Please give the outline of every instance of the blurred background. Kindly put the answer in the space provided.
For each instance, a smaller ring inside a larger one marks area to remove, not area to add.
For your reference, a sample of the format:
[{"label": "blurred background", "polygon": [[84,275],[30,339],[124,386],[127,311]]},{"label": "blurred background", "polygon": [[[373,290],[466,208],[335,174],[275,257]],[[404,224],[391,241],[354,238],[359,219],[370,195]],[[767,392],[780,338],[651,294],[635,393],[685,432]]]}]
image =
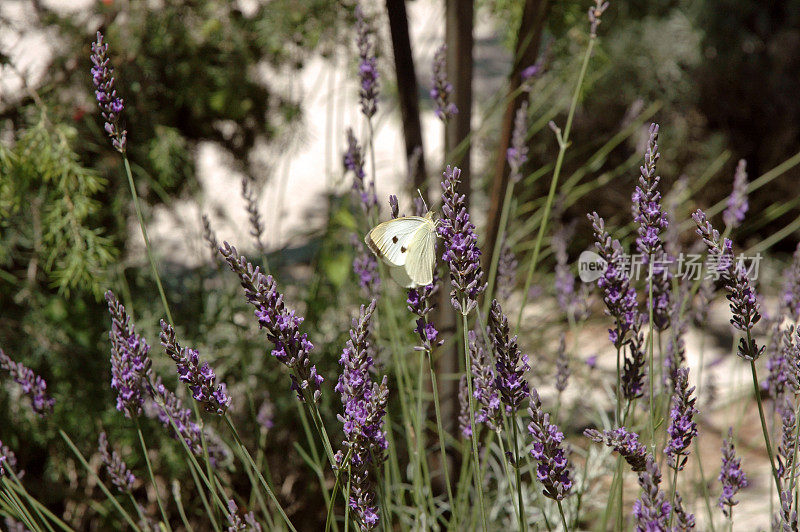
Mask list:
[{"label": "blurred background", "polygon": [[[21,406],[13,388],[0,385],[0,440],[16,450],[30,492],[87,527],[103,529],[103,513],[85,502],[95,489],[55,434],[63,427],[89,456],[101,427],[122,447],[136,445],[126,420],[115,411],[109,381],[108,315],[101,294],[112,287],[135,317],[138,329],[156,346],[160,309],[119,155],[110,148],[94,98],[89,57],[96,30],[104,31],[124,108],[129,157],[181,338],[207,355],[237,400],[232,408],[252,443],[270,441],[265,453],[293,520],[317,523],[324,506],[314,507],[318,489],[296,453],[286,453],[300,431],[284,375],[264,353],[264,343],[234,277],[209,248],[201,216],[208,215],[206,232],[269,264],[291,301],[305,317],[323,374],[334,375],[352,312],[360,299],[353,270],[353,235],[362,232],[350,210],[350,187],[342,166],[346,127],[366,135],[359,109],[353,2],[324,0],[157,1],[93,0],[2,0],[0,8],[0,348],[44,376],[58,405],[51,421],[44,425]],[[661,123],[661,173],[664,191],[683,181],[670,213],[682,224],[694,208],[712,205],[729,196],[736,162],[744,157],[751,182],[767,173],[769,184],[752,191],[748,218],[734,236],[738,246],[768,254],[778,265],[789,260],[800,235],[800,1],[717,0],[698,1],[634,0],[612,3],[600,27],[598,41],[575,118],[555,215],[556,225],[571,228],[569,263],[590,245],[591,231],[584,214],[595,209],[615,228],[630,225],[630,199],[651,120]],[[516,108],[530,94],[529,160],[523,182],[517,189],[507,243],[525,265],[558,148],[549,120],[563,125],[587,40],[585,1],[509,0],[364,2],[366,16],[377,32],[380,97],[375,123],[376,184],[385,219],[387,194],[397,194],[406,213],[418,187],[435,205],[444,164],[464,167],[469,198],[486,256],[491,255],[507,174],[505,157]],[[449,72],[459,113],[445,131],[429,95],[434,51],[447,41]],[[186,474],[174,443],[156,425],[146,428],[149,441],[161,441],[158,469],[169,479]],[[548,250],[533,287],[547,294],[555,260]],[[266,230],[254,240],[243,180]],[[167,357],[156,357],[156,370],[166,376],[173,370]],[[335,420],[336,398],[327,393],[329,419]],[[536,64],[537,76],[523,82],[521,72]],[[683,225],[682,240],[694,242],[691,226]]]}]

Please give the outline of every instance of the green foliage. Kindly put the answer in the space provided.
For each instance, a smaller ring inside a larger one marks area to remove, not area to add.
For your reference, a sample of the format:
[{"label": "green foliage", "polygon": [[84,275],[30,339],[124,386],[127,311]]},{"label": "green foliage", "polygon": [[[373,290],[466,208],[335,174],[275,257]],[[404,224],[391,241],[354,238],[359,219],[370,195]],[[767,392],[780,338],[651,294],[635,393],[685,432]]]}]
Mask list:
[{"label": "green foliage", "polygon": [[[35,280],[37,264],[41,267],[48,280],[61,294],[68,295],[74,290],[88,291],[99,297],[107,284],[109,267],[117,253],[112,241],[96,223],[101,204],[95,197],[104,190],[106,182],[96,172],[81,165],[72,147],[76,132],[74,128],[60,124],[51,124],[43,113],[37,122],[30,127],[19,131],[12,146],[0,145],[0,173],[4,178],[0,187],[0,209],[4,214],[2,221],[2,243],[0,250],[3,265],[9,267],[13,264],[27,263],[24,275]],[[14,284],[20,284],[23,279],[14,279]],[[22,277],[22,270],[18,269],[17,276]]]}]

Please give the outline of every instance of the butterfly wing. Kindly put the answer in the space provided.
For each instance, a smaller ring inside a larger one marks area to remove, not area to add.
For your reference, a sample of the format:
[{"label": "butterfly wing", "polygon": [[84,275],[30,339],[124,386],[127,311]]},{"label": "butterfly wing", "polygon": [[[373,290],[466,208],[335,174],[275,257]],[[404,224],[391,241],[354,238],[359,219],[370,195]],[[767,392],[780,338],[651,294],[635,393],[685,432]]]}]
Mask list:
[{"label": "butterfly wing", "polygon": [[407,275],[413,282],[415,286],[427,286],[433,282],[433,271],[435,263],[435,243],[436,239],[435,226],[432,221],[426,221],[425,225],[419,228],[413,236],[409,246],[408,257],[405,264],[405,270]]},{"label": "butterfly wing", "polygon": [[417,286],[413,280],[409,276],[406,270],[405,266],[389,266],[389,272],[392,278],[401,286],[405,288],[413,288]]},{"label": "butterfly wing", "polygon": [[365,238],[365,242],[373,253],[391,266],[405,266],[408,257],[411,243],[416,231],[429,222],[424,217],[408,216],[383,222],[372,229]]}]

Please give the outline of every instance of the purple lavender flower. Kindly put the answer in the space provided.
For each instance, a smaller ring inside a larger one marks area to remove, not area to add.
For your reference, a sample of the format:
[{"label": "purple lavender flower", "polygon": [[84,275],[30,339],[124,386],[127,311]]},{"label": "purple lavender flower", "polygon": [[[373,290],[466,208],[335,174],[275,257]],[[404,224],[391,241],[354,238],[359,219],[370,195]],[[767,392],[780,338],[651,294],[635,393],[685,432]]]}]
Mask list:
[{"label": "purple lavender flower", "polygon": [[345,466],[345,452],[341,449],[335,457],[339,470],[347,467],[351,484],[350,507],[357,512],[362,530],[370,530],[377,526],[379,517],[374,485],[374,479],[370,479],[370,472],[378,470],[383,462],[388,445],[383,427],[388,395],[387,380],[385,376],[380,384],[372,382],[370,373],[373,363],[369,335],[369,323],[376,306],[376,299],[368,306],[361,306],[359,320],[354,320],[348,341],[339,362],[343,369],[335,389],[341,396],[344,412],[337,417],[342,422],[345,438],[343,445],[349,455],[349,460]]},{"label": "purple lavender flower", "polygon": [[672,313],[671,322],[673,325],[673,332],[669,339],[665,350],[664,365],[665,372],[664,377],[664,384],[669,384],[669,389],[674,389],[676,380],[676,373],[678,369],[685,364],[686,357],[685,352],[685,343],[684,338],[688,329],[688,321],[686,316],[681,317],[680,312],[682,300],[682,296],[674,302]]},{"label": "purple lavender flower", "polygon": [[586,358],[585,361],[586,364],[589,369],[595,369],[597,366],[597,362],[598,356],[597,354],[593,354]]},{"label": "purple lavender flower", "polygon": [[206,362],[200,362],[199,354],[196,350],[180,346],[176,338],[175,332],[172,326],[161,319],[161,330],[160,338],[167,355],[176,363],[179,379],[188,385],[194,399],[204,407],[205,411],[219,415],[224,415],[231,402],[224,383],[216,385],[216,376],[210,365]]},{"label": "purple lavender flower", "polygon": [[368,120],[377,112],[378,78],[377,60],[375,55],[374,34],[373,30],[365,19],[360,5],[356,5],[355,10],[356,19],[357,43],[359,58],[359,76],[361,84],[359,95],[362,113]]},{"label": "purple lavender flower", "polygon": [[732,229],[737,228],[743,222],[749,207],[747,194],[748,182],[748,175],[746,169],[746,161],[742,158],[738,163],[735,173],[732,192],[727,201],[727,207],[723,213],[723,220],[726,225]]},{"label": "purple lavender flower", "polygon": [[448,82],[447,78],[446,57],[447,46],[443,44],[435,51],[433,63],[432,86],[430,93],[430,97],[435,101],[435,115],[445,123],[456,114],[458,113],[458,109],[456,105],[450,101],[450,97],[453,90],[452,84]]},{"label": "purple lavender flower", "polygon": [[399,210],[399,204],[398,199],[396,195],[389,195],[388,204],[389,202],[390,208],[391,218],[394,219],[400,217]]},{"label": "purple lavender flower", "polygon": [[257,199],[252,184],[247,176],[244,176],[241,181],[242,189],[241,195],[245,202],[250,224],[250,234],[254,239],[259,250],[262,254],[265,253],[265,247],[263,241],[264,225],[258,208]]},{"label": "purple lavender flower", "polygon": [[232,246],[225,241],[220,251],[231,268],[239,277],[248,302],[255,307],[255,314],[261,328],[266,329],[268,340],[275,345],[271,355],[291,370],[292,389],[296,391],[300,400],[304,400],[306,390],[309,390],[314,401],[319,401],[321,395],[320,386],[324,380],[311,363],[309,355],[314,346],[307,338],[306,334],[299,331],[303,318],[285,307],[282,294],[278,292],[276,283],[272,276],[264,276],[258,267],[254,267]]},{"label": "purple lavender flower", "polygon": [[748,485],[745,473],[741,468],[741,459],[736,456],[734,447],[732,427],[730,426],[727,438],[723,441],[722,452],[722,463],[720,473],[718,479],[722,485],[722,492],[719,498],[718,505],[727,518],[732,519],[732,508],[740,502],[734,498],[738,491]]},{"label": "purple lavender flower", "polygon": [[477,407],[474,415],[475,423],[484,423],[491,429],[499,432],[502,428],[503,417],[500,408],[501,403],[499,394],[494,384],[496,378],[492,366],[490,352],[486,349],[482,336],[473,331],[468,332],[468,345],[470,353],[473,379],[473,397],[477,402]]},{"label": "purple lavender flower", "polygon": [[251,532],[261,532],[263,527],[256,521],[254,513],[251,511],[246,513],[242,516],[239,515],[239,510],[234,500],[231,499],[227,501],[228,512],[227,517],[229,524],[227,531],[230,532],[246,531]]},{"label": "purple lavender flower", "polygon": [[696,387],[688,388],[688,368],[678,368],[675,377],[675,385],[670,414],[670,424],[667,430],[669,437],[665,450],[669,465],[677,470],[682,470],[686,464],[692,439],[697,435],[697,423],[693,420],[698,411],[695,407],[696,399],[691,396]]},{"label": "purple lavender flower", "polygon": [[695,528],[696,522],[695,516],[691,513],[687,512],[683,507],[681,495],[676,491],[674,495],[674,504],[672,509],[672,513],[675,521],[675,526],[672,530],[684,532]]},{"label": "purple lavender flower", "polygon": [[778,475],[781,480],[791,482],[791,471],[794,460],[794,452],[796,445],[796,426],[797,420],[794,413],[794,408],[792,402],[785,397],[778,409],[781,414],[781,439],[779,443],[776,455],[777,461],[777,471]]},{"label": "purple lavender flower", "polygon": [[639,435],[635,432],[627,430],[624,426],[611,430],[604,430],[602,433],[594,429],[586,429],[583,434],[588,438],[597,443],[601,443],[612,448],[622,456],[635,472],[641,472],[646,470],[647,447],[639,442]]},{"label": "purple lavender flower", "polygon": [[664,493],[660,488],[661,478],[661,472],[652,455],[648,454],[646,458],[645,469],[638,474],[638,481],[642,490],[640,498],[635,501],[633,507],[633,514],[636,521],[636,532],[669,531],[668,522],[671,510],[671,506]]},{"label": "purple lavender flower", "polygon": [[644,159],[644,165],[640,167],[641,175],[632,197],[632,209],[635,223],[638,223],[636,243],[644,264],[649,265],[649,272],[652,276],[653,290],[652,306],[654,324],[658,330],[664,330],[669,324],[669,296],[671,275],[666,265],[670,262],[665,253],[660,233],[668,228],[667,217],[661,205],[661,194],[657,189],[661,178],[656,173],[656,165],[660,156],[657,143],[659,128],[658,124],[652,123],[649,129],[649,137]]},{"label": "purple lavender flower", "polygon": [[156,410],[155,414],[159,420],[169,431],[174,438],[182,438],[192,453],[198,457],[203,455],[201,428],[193,421],[191,409],[185,408],[180,399],[163,385],[160,377],[156,377],[152,386],[152,390],[155,400]]},{"label": "purple lavender flower", "polygon": [[542,410],[541,403],[537,392],[534,388],[530,395],[530,405],[528,410],[531,420],[527,428],[533,439],[533,449],[529,452],[538,462],[536,473],[537,478],[544,486],[543,494],[547,497],[559,501],[568,496],[573,483],[566,451],[563,447],[563,434],[556,425],[550,423],[550,415]]},{"label": "purple lavender flower", "polygon": [[462,375],[459,382],[458,394],[459,404],[458,424],[460,433],[464,439],[470,439],[472,435],[472,430],[469,411],[469,394],[466,375]]},{"label": "purple lavender flower", "polygon": [[[0,478],[11,475],[8,473],[16,468],[17,462],[14,452],[8,447],[4,445],[2,441],[0,441]],[[19,479],[21,475],[20,472],[13,471]]]},{"label": "purple lavender flower", "polygon": [[628,342],[625,347],[627,350],[624,356],[622,379],[622,389],[623,397],[630,401],[642,397],[644,392],[645,380],[646,345],[644,335],[642,331],[645,319],[644,315],[638,314],[630,333]]},{"label": "purple lavender flower", "polygon": [[101,432],[98,441],[98,448],[102,461],[111,480],[113,485],[122,493],[130,493],[136,480],[136,478],[116,451],[109,451],[107,437],[105,432]]},{"label": "purple lavender flower", "polygon": [[23,394],[27,395],[31,401],[32,409],[39,415],[43,417],[52,412],[55,401],[46,393],[47,385],[46,381],[40,376],[35,373],[20,362],[15,362],[0,348],[0,370],[7,371],[12,379],[20,386]]},{"label": "purple lavender flower", "polygon": [[542,65],[538,62],[525,68],[521,71],[520,76],[523,81],[526,81],[537,76],[541,74],[543,70]]},{"label": "purple lavender flower", "polygon": [[733,316],[731,322],[735,328],[746,333],[748,339],[740,338],[738,351],[738,355],[747,360],[754,361],[763,353],[764,347],[759,348],[752,336],[753,327],[761,320],[760,306],[753,286],[742,263],[734,261],[731,241],[727,238],[720,242],[720,234],[712,227],[702,210],[697,210],[692,216],[697,226],[697,234],[701,236],[708,249],[709,257],[716,260],[718,269],[729,292],[727,296]]},{"label": "purple lavender flower", "polygon": [[486,285],[483,281],[483,272],[480,261],[480,250],[477,245],[477,238],[474,225],[470,221],[470,217],[467,211],[465,195],[457,193],[457,188],[460,182],[460,169],[448,165],[441,184],[443,191],[442,202],[442,211],[443,217],[437,227],[438,234],[444,241],[444,249],[443,260],[449,265],[451,280],[451,302],[455,309],[465,315],[477,306],[477,297],[485,290]]},{"label": "purple lavender flower", "polygon": [[376,217],[379,215],[378,208],[378,201],[375,189],[374,177],[368,182],[364,168],[363,152],[351,128],[347,128],[347,149],[343,156],[343,163],[345,170],[353,173],[353,182],[352,189],[357,201],[359,202],[367,218]]},{"label": "purple lavender flower", "polygon": [[782,330],[779,322],[770,323],[770,351],[766,366],[768,373],[766,381],[761,383],[762,389],[766,391],[768,397],[772,399],[776,405],[781,405],[787,386],[792,385],[797,381],[791,377],[791,365],[790,360],[797,360],[799,351],[792,339],[794,327],[790,326]]},{"label": "purple lavender flower", "polygon": [[566,345],[565,335],[562,331],[559,341],[559,347],[557,352],[556,365],[555,387],[559,394],[566,390],[570,376],[569,361]]},{"label": "purple lavender flower", "polygon": [[218,256],[218,249],[219,247],[216,234],[212,228],[210,220],[207,214],[202,214],[203,238],[209,247],[212,256],[212,260],[217,260]]},{"label": "purple lavender flower", "polygon": [[511,146],[507,149],[506,158],[510,168],[509,179],[514,183],[518,182],[522,179],[521,168],[527,160],[528,150],[526,143],[528,102],[525,99],[516,111]]},{"label": "purple lavender flower", "polygon": [[530,369],[528,356],[520,352],[516,336],[510,337],[508,320],[497,301],[493,300],[490,307],[490,311],[488,319],[489,335],[496,354],[496,368],[494,386],[500,393],[501,400],[507,406],[507,411],[512,413],[517,411],[530,394],[530,389],[524,373]]},{"label": "purple lavender flower", "polygon": [[417,316],[415,331],[420,339],[420,345],[422,349],[430,352],[435,345],[441,345],[442,341],[439,338],[439,333],[435,326],[430,320],[429,316],[431,312],[435,307],[436,296],[439,291],[439,281],[437,272],[434,271],[434,278],[432,284],[417,288],[409,289],[407,297],[407,306],[408,310]]},{"label": "purple lavender flower", "polygon": [[16,520],[10,517],[6,516],[4,520],[7,532],[29,532],[29,530],[23,523]]},{"label": "purple lavender flower", "polygon": [[516,278],[518,265],[518,261],[513,251],[506,241],[504,240],[500,253],[497,266],[496,287],[497,299],[504,302],[508,301],[516,284]]},{"label": "purple lavender flower", "polygon": [[779,510],[779,515],[773,519],[773,530],[779,530],[782,532],[796,532],[798,529],[798,518],[796,510],[792,509],[794,498],[793,488],[790,486],[781,491],[780,498],[781,506]]},{"label": "purple lavender flower", "polygon": [[92,51],[91,60],[93,64],[91,72],[95,89],[96,98],[101,111],[102,116],[105,121],[104,128],[108,135],[112,140],[113,147],[119,152],[124,154],[126,149],[126,130],[120,126],[120,117],[124,107],[123,99],[118,97],[115,86],[114,70],[107,55],[108,44],[103,42],[103,35],[98,30],[96,42],[92,43]]},{"label": "purple lavender flower", "polygon": [[363,298],[372,299],[379,297],[380,291],[381,281],[378,261],[374,254],[368,251],[364,244],[363,240],[355,234],[351,234],[351,244],[356,251],[356,254],[353,260],[353,269],[356,274]]},{"label": "purple lavender flower", "polygon": [[141,414],[147,390],[147,384],[151,370],[152,361],[149,356],[150,347],[142,337],[136,333],[134,325],[124,306],[120,303],[114,294],[109,290],[105,295],[112,321],[109,337],[111,344],[111,386],[117,393],[116,408],[128,418]]},{"label": "purple lavender flower", "polygon": [[784,272],[783,276],[784,280],[782,296],[782,302],[784,310],[791,320],[796,321],[800,318],[800,244],[798,244],[793,256],[792,264]]}]

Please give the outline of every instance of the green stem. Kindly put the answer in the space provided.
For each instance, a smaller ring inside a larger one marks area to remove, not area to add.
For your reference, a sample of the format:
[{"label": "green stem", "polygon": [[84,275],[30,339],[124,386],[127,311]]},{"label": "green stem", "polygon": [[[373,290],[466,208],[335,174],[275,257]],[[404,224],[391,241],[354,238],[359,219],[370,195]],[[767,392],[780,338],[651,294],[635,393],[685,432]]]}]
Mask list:
[{"label": "green stem", "polygon": [[434,367],[432,361],[432,355],[430,350],[426,350],[428,359],[435,412],[438,438],[442,463],[443,474],[445,482],[451,512],[454,512],[454,499],[448,469],[448,457],[446,453],[446,448],[444,440],[444,432],[441,419],[440,405],[439,401],[437,380]]},{"label": "green stem", "polygon": [[[6,468],[6,469],[13,481],[12,487],[22,494],[34,508],[37,514],[42,513],[59,527],[66,532],[71,532],[73,529],[63,521],[29,493],[11,468]],[[46,521],[43,518],[43,523],[50,528]]]},{"label": "green stem", "polygon": [[137,432],[142,449],[148,473],[156,496],[156,500],[165,525],[168,531],[171,531],[171,527],[165,510],[159,494],[158,487],[156,483],[148,453],[147,447],[145,443],[138,418],[135,418],[135,421]]},{"label": "green stem", "polygon": [[179,515],[184,526],[187,532],[193,532],[193,528],[188,521],[182,502],[179,488],[180,484],[175,480],[173,480],[173,488],[172,492],[173,498],[177,507]]},{"label": "green stem", "polygon": [[650,413],[651,442],[654,447],[653,453],[656,454],[656,444],[655,431],[656,427],[654,395],[654,387],[653,340],[653,324],[654,320],[653,309],[653,268],[652,259],[649,261],[648,292],[648,309],[649,321],[648,344],[648,370]]},{"label": "green stem", "polygon": [[564,532],[568,532],[568,527],[561,501],[557,500],[557,504]]},{"label": "green stem", "polygon": [[[498,445],[499,443],[501,457],[500,460],[503,465],[504,471],[509,488],[512,500],[513,502],[514,496],[514,492],[513,485],[514,481],[509,469],[508,460],[505,449],[505,445],[502,438],[498,432]],[[519,521],[519,528],[521,531],[523,525]],[[516,516],[518,520],[520,516]],[[511,512],[513,516],[513,512]]]},{"label": "green stem", "polygon": [[[465,358],[466,378],[468,389],[468,397],[470,424],[472,428],[471,434],[472,456],[475,466],[475,483],[478,496],[483,532],[487,532],[487,526],[481,476],[480,473],[480,463],[477,442],[477,431],[475,423],[471,357],[469,352],[467,315],[461,311],[462,319],[462,327]],[[466,308],[466,303],[462,302],[461,308]]]},{"label": "green stem", "polygon": [[40,532],[42,530],[24,503],[13,489],[6,488],[6,480],[1,478],[0,479],[0,484],[5,490],[0,493],[4,493],[14,506],[18,518],[22,520],[24,525],[28,528],[36,532]]},{"label": "green stem", "polygon": [[524,503],[523,499],[519,459],[518,430],[517,424],[516,411],[513,411],[511,417],[513,446],[515,465],[515,474],[518,502],[519,521],[521,529],[524,532],[527,528],[527,522],[525,518]]},{"label": "green stem", "polygon": [[[670,502],[670,507],[674,509],[674,502],[677,491],[677,485],[678,469],[677,465],[674,469],[671,491]],[[670,512],[669,523],[669,529],[671,529],[674,515],[675,512]],[[681,458],[681,454],[676,457],[676,465],[678,464]]]},{"label": "green stem", "polygon": [[499,260],[504,240],[509,214],[513,191],[515,183],[509,179],[506,189],[502,208],[500,221],[491,260],[488,278],[488,283],[487,288],[484,294],[484,303],[483,314],[487,313],[494,291]]},{"label": "green stem", "polygon": [[[781,490],[779,477],[774,463],[774,459],[762,403],[758,378],[757,371],[754,360],[750,360],[751,372],[754,388],[754,392],[757,402],[762,431],[765,441],[766,448],[769,458],[773,477],[777,491],[780,497]],[[747,334],[748,344],[752,346],[750,336],[750,331],[748,330]]]},{"label": "green stem", "polygon": [[[569,145],[569,137],[575,112],[596,38],[592,37],[589,42],[582,64],[576,87],[573,94],[563,134],[558,133],[559,150],[549,191],[546,201],[543,215],[535,243],[532,258],[528,270],[522,296],[523,297],[518,316],[515,332],[518,333],[521,324],[523,312],[526,304],[533,276],[539,257],[541,245],[548,221],[564,159],[565,153]],[[500,245],[499,241],[496,245]]]},{"label": "green stem", "polygon": [[702,464],[702,456],[700,451],[699,442],[696,437],[694,443],[696,451],[696,458],[698,465],[701,483],[701,487],[709,521],[711,532],[715,531],[713,514],[710,499],[710,495],[708,491],[708,487]]}]

